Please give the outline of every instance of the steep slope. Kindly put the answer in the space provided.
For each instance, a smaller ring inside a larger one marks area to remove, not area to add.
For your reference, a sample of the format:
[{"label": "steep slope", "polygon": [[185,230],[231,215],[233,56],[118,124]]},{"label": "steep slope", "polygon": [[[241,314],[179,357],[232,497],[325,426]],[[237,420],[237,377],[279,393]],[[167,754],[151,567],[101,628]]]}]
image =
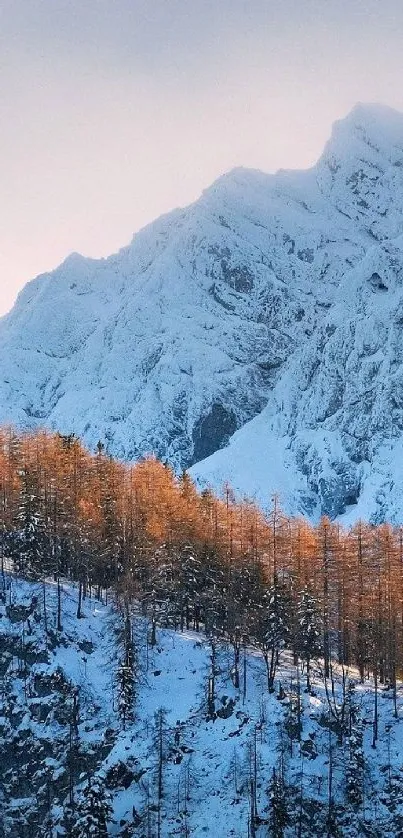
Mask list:
[{"label": "steep slope", "polygon": [[[147,645],[147,624],[143,617],[133,621],[136,652],[134,717],[123,724],[119,709],[116,668],[123,654],[122,613],[94,599],[84,599],[82,619],[76,619],[77,589],[62,585],[61,632],[56,629],[56,588],[46,585],[47,633],[44,624],[42,585],[6,575],[6,590],[0,592],[0,665],[2,676],[2,705],[0,715],[0,838],[38,838],[52,833],[62,838],[78,819],[88,776],[94,789],[96,777],[101,784],[103,802],[111,801],[108,835],[123,838],[146,835],[236,838],[248,834],[251,808],[251,789],[256,765],[256,838],[267,836],[272,810],[270,789],[274,769],[284,780],[286,825],[284,838],[294,836],[297,829],[314,837],[326,834],[328,827],[329,745],[332,749],[332,810],[339,834],[351,837],[369,835],[400,836],[403,822],[403,798],[401,789],[403,696],[402,684],[397,687],[396,716],[390,688],[383,686],[378,691],[378,740],[376,750],[371,745],[374,708],[374,681],[358,683],[356,671],[350,669],[347,704],[340,674],[335,666],[333,692],[327,701],[321,667],[313,663],[312,695],[302,688],[306,677],[292,664],[292,656],[282,651],[275,694],[269,694],[263,658],[249,649],[245,659],[245,687],[235,688],[231,679],[232,651],[227,643],[216,643],[214,716],[207,705],[207,683],[211,667],[211,644],[202,634],[158,630],[156,647]],[[328,707],[340,713],[344,702],[352,729],[339,740],[338,729]],[[358,799],[350,797],[352,780]],[[163,785],[159,800],[159,776]],[[159,752],[163,756],[159,775]]]},{"label": "steep slope", "polygon": [[[299,285],[311,291],[312,246],[319,250],[316,271],[320,274],[325,231],[312,234],[310,215],[284,187],[279,196],[270,192],[271,179],[257,173],[235,172],[215,184],[196,205],[156,223],[136,237],[130,247],[102,263],[71,256],[58,271],[35,281],[25,289],[12,313],[2,323],[0,339],[5,386],[2,390],[3,419],[12,419],[20,424],[45,423],[82,434],[91,445],[105,437],[114,453],[131,458],[150,449],[182,466],[213,452],[233,431],[262,408],[279,369],[306,328],[312,329],[316,320],[314,299],[308,299],[302,311],[299,292],[289,282],[290,262]],[[277,217],[280,212],[287,215],[287,226]]]},{"label": "steep slope", "polygon": [[402,338],[403,312],[403,239],[370,247],[361,262],[345,276],[340,286],[339,298],[310,339],[284,366],[281,379],[274,388],[264,411],[234,436],[229,447],[195,467],[192,472],[201,484],[211,483],[218,488],[228,479],[239,491],[257,495],[260,501],[268,502],[273,492],[278,491],[287,507],[293,512],[304,511],[314,517],[324,512],[334,517],[343,514],[347,506],[351,506],[346,519],[361,517],[377,521],[389,518],[400,521],[403,513],[402,441],[403,419],[403,361]]},{"label": "steep slope", "polygon": [[[54,272],[35,279],[22,292],[13,311],[0,322],[1,379],[0,384],[0,421],[26,426],[43,425],[79,434],[93,447],[100,438],[116,455],[130,459],[151,451],[182,468],[214,455],[193,471],[200,480],[216,482],[233,476],[239,491],[266,493],[278,487],[288,507],[314,515],[324,511],[337,516],[364,493],[370,494],[372,516],[398,515],[386,452],[400,440],[400,396],[399,311],[401,307],[401,235],[403,231],[403,116],[381,106],[357,106],[347,118],[337,124],[318,164],[308,172],[280,172],[273,176],[240,169],[223,176],[193,205],[165,216],[135,236],[130,246],[106,260],[90,260],[73,254]],[[253,434],[257,473],[246,455]],[[242,425],[229,449],[216,453]],[[367,482],[375,472],[377,489]]]}]

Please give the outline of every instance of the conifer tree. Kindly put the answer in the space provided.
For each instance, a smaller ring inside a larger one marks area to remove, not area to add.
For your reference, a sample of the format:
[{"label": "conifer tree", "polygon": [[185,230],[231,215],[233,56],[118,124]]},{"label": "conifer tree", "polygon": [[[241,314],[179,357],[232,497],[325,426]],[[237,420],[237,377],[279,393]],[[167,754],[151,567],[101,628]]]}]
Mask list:
[{"label": "conifer tree", "polygon": [[310,674],[311,660],[321,654],[323,648],[322,643],[322,624],[316,600],[307,588],[304,588],[300,595],[297,610],[297,627],[296,648],[301,659],[305,661],[306,665],[307,689],[309,693],[311,688],[310,679]]},{"label": "conifer tree", "polygon": [[291,600],[285,585],[277,581],[271,585],[265,593],[263,599],[263,605],[260,620],[258,640],[266,666],[269,692],[274,692],[275,675],[278,662],[279,651],[286,644],[290,637],[291,605]]},{"label": "conifer tree", "polygon": [[186,630],[190,628],[192,623],[194,628],[197,628],[200,622],[200,603],[201,581],[201,567],[199,558],[196,551],[191,545],[186,544],[181,551],[179,561],[179,575],[177,593],[180,605],[180,621],[181,631],[186,625]]},{"label": "conifer tree", "polygon": [[202,555],[202,561],[204,573],[203,578],[203,587],[201,593],[201,602],[204,625],[204,629],[207,635],[215,635],[223,632],[225,624],[226,618],[225,589],[223,565],[216,549],[205,546]]},{"label": "conifer tree", "polygon": [[94,776],[87,780],[77,804],[74,815],[74,825],[72,831],[72,838],[107,838],[108,832],[108,824],[111,820],[112,808],[110,800],[110,796],[101,778]]},{"label": "conifer tree", "polygon": [[349,733],[347,741],[348,753],[346,769],[346,785],[347,797],[350,803],[358,805],[362,802],[363,792],[364,757],[363,744],[363,726],[359,711],[355,698],[355,687],[354,683],[350,681],[348,685],[348,721]]},{"label": "conifer tree", "polygon": [[270,811],[269,818],[269,835],[275,838],[283,838],[285,830],[289,820],[287,805],[287,797],[283,779],[280,773],[273,769],[272,777],[269,788]]},{"label": "conifer tree", "polygon": [[19,571],[25,573],[35,573],[39,575],[47,570],[48,558],[48,534],[41,498],[41,487],[39,475],[26,463],[20,473],[21,485],[16,524],[17,535],[14,543],[15,547],[14,557]]},{"label": "conifer tree", "polygon": [[123,655],[117,670],[117,677],[118,709],[119,715],[122,721],[123,729],[125,729],[127,722],[132,720],[133,716],[133,707],[135,695],[135,656],[134,647],[132,635],[131,621],[127,611],[126,616],[124,630],[124,644]]},{"label": "conifer tree", "polygon": [[154,716],[154,744],[156,751],[157,758],[156,763],[156,775],[157,815],[157,838],[161,837],[162,812],[164,789],[164,765],[166,757],[166,712],[163,708],[159,708]]}]

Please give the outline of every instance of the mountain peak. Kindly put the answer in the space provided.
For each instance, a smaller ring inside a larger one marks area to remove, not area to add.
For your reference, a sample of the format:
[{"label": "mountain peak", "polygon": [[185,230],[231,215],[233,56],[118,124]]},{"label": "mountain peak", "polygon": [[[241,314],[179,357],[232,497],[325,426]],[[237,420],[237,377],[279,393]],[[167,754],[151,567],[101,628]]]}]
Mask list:
[{"label": "mountain peak", "polygon": [[384,158],[386,162],[394,164],[403,157],[403,113],[384,105],[378,104],[357,103],[347,116],[335,122],[333,126],[332,132],[321,159],[326,161],[332,157],[341,159],[355,157],[364,155],[365,159],[373,163],[380,158]]},{"label": "mountain peak", "polygon": [[334,123],[330,138],[315,168],[318,185],[323,197],[334,205],[346,217],[356,223],[374,239],[379,241],[385,238],[395,237],[401,233],[402,218],[401,199],[403,160],[403,114],[383,105],[358,103],[346,117]]},{"label": "mountain peak", "polygon": [[402,131],[403,123],[403,113],[396,109],[382,103],[358,102],[355,105],[342,121],[346,122],[361,123],[381,123],[384,125],[391,124],[389,125],[398,124]]}]

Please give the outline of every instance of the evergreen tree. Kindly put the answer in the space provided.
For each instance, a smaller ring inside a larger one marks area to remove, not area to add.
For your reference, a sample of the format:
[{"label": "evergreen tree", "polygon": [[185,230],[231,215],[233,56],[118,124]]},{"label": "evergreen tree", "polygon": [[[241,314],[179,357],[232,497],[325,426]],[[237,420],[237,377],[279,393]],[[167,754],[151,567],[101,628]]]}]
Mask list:
[{"label": "evergreen tree", "polygon": [[297,667],[297,678],[295,684],[291,683],[291,687],[288,696],[285,712],[285,729],[289,738],[291,756],[292,756],[293,746],[293,740],[301,741],[302,727],[302,707],[299,671]]},{"label": "evergreen tree", "polygon": [[97,456],[97,473],[99,484],[99,506],[100,524],[99,541],[95,566],[98,584],[107,589],[112,584],[117,585],[123,569],[122,558],[122,523],[119,513],[119,481],[121,477],[117,463],[110,458],[105,456],[100,452]]},{"label": "evergreen tree", "polygon": [[16,536],[14,542],[14,558],[18,571],[25,573],[33,573],[40,575],[47,572],[49,561],[49,535],[43,509],[41,484],[39,474],[25,464],[20,473],[21,484],[16,524]]},{"label": "evergreen tree", "polygon": [[216,550],[206,547],[201,557],[204,571],[201,598],[204,626],[205,631],[207,635],[215,635],[223,632],[225,624],[225,595],[224,574],[223,565]]},{"label": "evergreen tree", "polygon": [[123,726],[125,730],[127,721],[133,720],[133,706],[135,694],[134,649],[132,637],[131,622],[128,614],[126,614],[124,632],[124,647],[123,656],[118,667],[117,672],[118,710]]},{"label": "evergreen tree", "polygon": [[322,623],[316,600],[307,588],[304,588],[300,595],[297,610],[297,626],[296,649],[301,659],[305,661],[306,665],[307,688],[309,693],[311,688],[310,681],[310,667],[312,658],[319,656],[323,650],[322,639]]},{"label": "evergreen tree", "polygon": [[363,796],[364,752],[363,749],[363,726],[359,711],[356,704],[355,697],[355,687],[354,683],[350,681],[348,687],[349,736],[347,740],[348,754],[346,769],[346,785],[347,797],[350,803],[358,805],[362,802]]},{"label": "evergreen tree", "polygon": [[277,582],[270,586],[263,598],[263,606],[260,619],[258,642],[261,649],[266,666],[269,692],[273,692],[276,669],[278,664],[279,651],[288,642],[290,635],[290,615],[291,601],[285,585]]},{"label": "evergreen tree", "polygon": [[177,551],[175,547],[164,544],[158,549],[153,551],[149,561],[149,580],[147,602],[149,608],[154,615],[158,613],[158,620],[164,625],[177,627],[179,618],[177,605],[178,569]]},{"label": "evergreen tree", "polygon": [[162,812],[164,789],[164,765],[166,758],[166,738],[167,726],[166,719],[167,713],[162,707],[154,715],[154,745],[157,757],[156,766],[156,793],[157,799],[156,803],[157,811],[157,838],[161,837]]},{"label": "evergreen tree", "polygon": [[269,789],[270,808],[269,821],[269,835],[275,838],[283,838],[284,832],[289,820],[287,808],[287,801],[286,792],[283,779],[280,775],[274,768]]},{"label": "evergreen tree", "polygon": [[194,548],[190,545],[185,545],[181,551],[179,565],[178,593],[178,597],[180,613],[180,624],[182,631],[185,625],[188,630],[192,622],[193,628],[198,628],[200,620],[201,569],[200,560]]},{"label": "evergreen tree", "polygon": [[108,824],[111,819],[112,808],[109,795],[100,777],[93,777],[88,779],[81,796],[77,803],[74,815],[74,825],[72,831],[72,838],[107,838],[108,832]]}]

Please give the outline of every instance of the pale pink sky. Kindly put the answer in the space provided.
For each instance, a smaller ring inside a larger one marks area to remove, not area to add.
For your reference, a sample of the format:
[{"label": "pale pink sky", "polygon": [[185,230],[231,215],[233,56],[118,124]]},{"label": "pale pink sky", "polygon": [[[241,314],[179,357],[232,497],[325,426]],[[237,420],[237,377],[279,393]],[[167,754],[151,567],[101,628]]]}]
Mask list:
[{"label": "pale pink sky", "polygon": [[203,188],[223,172],[239,164],[273,171],[280,167],[305,167],[317,160],[334,120],[345,114],[358,101],[378,101],[403,110],[403,0],[0,0],[0,179],[2,190],[0,217],[0,314],[9,309],[17,292],[28,279],[55,266],[72,250],[93,256],[107,255],[130,241],[133,232],[163,212],[196,199]]}]

